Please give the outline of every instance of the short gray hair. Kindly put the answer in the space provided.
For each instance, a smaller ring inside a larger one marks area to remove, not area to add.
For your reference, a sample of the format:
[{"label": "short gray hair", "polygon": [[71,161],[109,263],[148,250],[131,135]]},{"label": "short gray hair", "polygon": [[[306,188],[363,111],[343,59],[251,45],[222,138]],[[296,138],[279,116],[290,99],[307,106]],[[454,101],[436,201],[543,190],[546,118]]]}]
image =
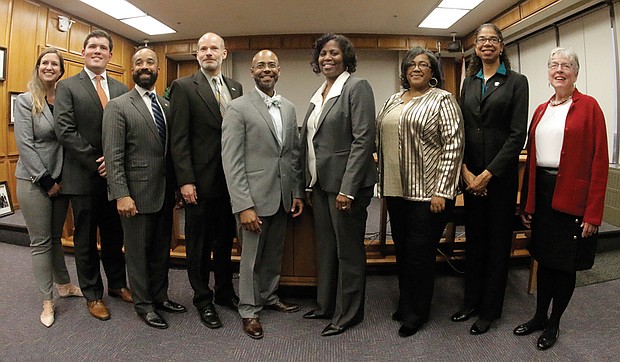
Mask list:
[{"label": "short gray hair", "polygon": [[548,63],[550,62],[552,57],[554,56],[558,56],[566,58],[573,64],[575,68],[576,74],[578,74],[580,66],[578,56],[575,51],[574,51],[570,48],[555,47],[551,52],[549,56]]}]

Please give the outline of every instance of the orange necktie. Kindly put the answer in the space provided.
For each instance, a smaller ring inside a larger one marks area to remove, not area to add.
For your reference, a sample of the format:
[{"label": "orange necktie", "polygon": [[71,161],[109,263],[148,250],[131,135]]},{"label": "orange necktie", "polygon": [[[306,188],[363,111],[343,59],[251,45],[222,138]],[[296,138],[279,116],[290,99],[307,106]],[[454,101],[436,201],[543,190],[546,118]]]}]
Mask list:
[{"label": "orange necktie", "polygon": [[100,100],[103,108],[105,108],[108,102],[108,99],[106,94],[101,84],[102,75],[97,75],[95,76],[96,82],[96,90]]}]

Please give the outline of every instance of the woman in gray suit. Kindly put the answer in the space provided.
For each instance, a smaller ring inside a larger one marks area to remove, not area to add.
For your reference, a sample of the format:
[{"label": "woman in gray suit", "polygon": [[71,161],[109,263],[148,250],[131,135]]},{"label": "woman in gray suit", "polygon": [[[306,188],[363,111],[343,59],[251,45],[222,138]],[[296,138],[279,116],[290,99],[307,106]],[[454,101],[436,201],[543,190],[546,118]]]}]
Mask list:
[{"label": "woman in gray suit", "polygon": [[54,132],[52,111],[55,98],[55,84],[64,73],[64,64],[62,55],[54,48],[45,48],[38,57],[32,78],[28,85],[29,92],[19,95],[15,105],[15,137],[20,157],[16,166],[17,194],[21,208],[29,233],[32,258],[35,279],[43,300],[43,310],[40,316],[40,322],[48,328],[54,321],[54,311],[52,287],[53,281],[57,283],[58,292],[61,297],[82,296],[80,288],[70,283],[70,279],[65,263],[61,240],[62,230],[68,209],[68,199],[58,197],[61,189],[61,175],[63,152]]},{"label": "woman in gray suit", "polygon": [[356,58],[354,46],[345,36],[334,34],[325,34],[315,42],[312,64],[314,73],[325,75],[325,81],[312,97],[302,128],[302,159],[305,164],[305,186],[309,194],[307,200],[313,208],[317,252],[317,302],[318,308],[303,315],[308,319],[330,319],[331,323],[322,331],[322,337],[339,334],[362,320],[364,315],[365,281],[366,258],[364,240],[367,210],[377,178],[375,163],[373,157],[375,130],[375,112],[373,91],[366,80],[350,76],[356,69]]}]

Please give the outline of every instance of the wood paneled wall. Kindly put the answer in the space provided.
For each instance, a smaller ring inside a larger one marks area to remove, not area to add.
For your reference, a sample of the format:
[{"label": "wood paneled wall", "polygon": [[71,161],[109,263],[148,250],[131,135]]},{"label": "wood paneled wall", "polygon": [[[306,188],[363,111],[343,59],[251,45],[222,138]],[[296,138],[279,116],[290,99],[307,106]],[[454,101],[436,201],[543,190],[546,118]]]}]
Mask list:
[{"label": "wood paneled wall", "polygon": [[[8,181],[14,206],[19,206],[15,193],[15,179],[14,174],[18,156],[13,127],[9,124],[10,92],[27,92],[27,85],[32,75],[33,68],[40,50],[47,46],[53,46],[61,50],[65,58],[65,78],[80,72],[83,67],[83,61],[81,54],[84,39],[89,32],[97,28],[97,26],[77,19],[70,14],[64,13],[39,2],[22,0],[0,0],[0,46],[7,48],[7,63],[6,80],[0,83],[0,179]],[[108,67],[110,76],[131,86],[133,85],[130,68],[131,60],[136,43],[115,34],[111,34],[113,39],[113,55]],[[64,15],[75,21],[69,32],[58,31],[58,15]]]}]

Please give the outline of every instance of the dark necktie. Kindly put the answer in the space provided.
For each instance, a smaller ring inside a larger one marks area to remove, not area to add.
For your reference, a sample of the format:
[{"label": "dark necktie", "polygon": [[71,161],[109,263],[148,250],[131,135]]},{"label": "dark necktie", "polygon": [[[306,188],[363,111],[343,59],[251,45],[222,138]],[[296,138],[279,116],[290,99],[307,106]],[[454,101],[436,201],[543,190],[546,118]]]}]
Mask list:
[{"label": "dark necktie", "polygon": [[157,101],[156,95],[152,91],[147,93],[151,100],[151,106],[156,126],[161,139],[163,144],[166,145],[166,126],[163,114],[161,109]]}]

